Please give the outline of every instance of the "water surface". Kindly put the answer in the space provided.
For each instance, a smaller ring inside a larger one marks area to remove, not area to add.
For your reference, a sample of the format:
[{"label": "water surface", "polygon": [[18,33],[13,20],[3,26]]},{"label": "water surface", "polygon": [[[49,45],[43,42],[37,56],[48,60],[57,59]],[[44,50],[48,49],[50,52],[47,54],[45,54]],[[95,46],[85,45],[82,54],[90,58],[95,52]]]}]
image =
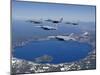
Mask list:
[{"label": "water surface", "polygon": [[[24,46],[18,47],[14,49],[14,56],[21,59],[32,61],[34,61],[34,59],[41,56],[48,55],[53,57],[53,60],[50,62],[48,63],[55,63],[53,64],[68,62],[76,61],[86,57],[87,56],[89,51],[91,51],[91,46],[89,44],[85,43],[81,43],[74,41],[65,41],[51,40],[48,40],[44,41],[37,41],[31,42]],[[47,63],[49,62],[44,62]]]}]

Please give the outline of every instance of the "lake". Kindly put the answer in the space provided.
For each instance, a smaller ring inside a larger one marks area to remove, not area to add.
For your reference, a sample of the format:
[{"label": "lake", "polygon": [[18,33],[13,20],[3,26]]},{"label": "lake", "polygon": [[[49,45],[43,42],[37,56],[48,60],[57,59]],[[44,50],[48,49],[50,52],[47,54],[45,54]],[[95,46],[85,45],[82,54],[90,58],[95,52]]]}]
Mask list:
[{"label": "lake", "polygon": [[79,60],[87,56],[88,54],[88,52],[90,52],[92,47],[88,44],[86,43],[81,43],[73,41],[63,41],[51,40],[48,40],[44,41],[39,41],[31,42],[27,44],[24,46],[18,47],[14,49],[14,53],[13,55],[18,58],[27,60],[32,61],[36,58],[44,55],[48,55],[53,57],[53,61],[49,62],[51,63],[55,63],[55,64],[59,63],[70,62],[74,61]]}]

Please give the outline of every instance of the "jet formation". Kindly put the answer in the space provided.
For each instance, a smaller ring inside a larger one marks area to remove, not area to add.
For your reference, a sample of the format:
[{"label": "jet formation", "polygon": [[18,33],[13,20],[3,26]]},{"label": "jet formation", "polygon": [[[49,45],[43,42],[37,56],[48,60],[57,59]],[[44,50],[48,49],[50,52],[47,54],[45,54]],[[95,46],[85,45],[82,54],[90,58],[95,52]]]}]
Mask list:
[{"label": "jet formation", "polygon": [[[57,30],[57,24],[62,23],[63,19],[64,18],[60,18],[60,20],[54,20],[50,19],[44,20],[44,21],[49,22],[53,24],[54,24],[54,26],[44,25],[43,26],[43,20],[42,19],[38,20],[28,20],[26,21],[32,23],[37,24],[42,24],[38,26],[35,26],[41,28],[44,30]],[[65,24],[78,25],[78,22],[74,23],[76,22],[65,22]]]}]

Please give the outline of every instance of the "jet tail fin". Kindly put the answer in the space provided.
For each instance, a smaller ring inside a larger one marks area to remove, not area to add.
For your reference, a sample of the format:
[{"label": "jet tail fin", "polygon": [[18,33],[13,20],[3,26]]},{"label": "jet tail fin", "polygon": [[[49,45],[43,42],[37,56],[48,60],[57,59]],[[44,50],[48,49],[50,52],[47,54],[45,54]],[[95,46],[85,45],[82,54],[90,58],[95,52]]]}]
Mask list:
[{"label": "jet tail fin", "polygon": [[63,20],[63,18],[61,18],[60,21],[61,23]]}]

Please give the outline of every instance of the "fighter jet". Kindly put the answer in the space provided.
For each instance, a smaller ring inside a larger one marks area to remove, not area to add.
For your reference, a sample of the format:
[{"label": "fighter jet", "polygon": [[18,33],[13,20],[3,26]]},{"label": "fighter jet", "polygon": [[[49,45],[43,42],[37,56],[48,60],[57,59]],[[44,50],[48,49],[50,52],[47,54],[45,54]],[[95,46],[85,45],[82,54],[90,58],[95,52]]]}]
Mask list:
[{"label": "fighter jet", "polygon": [[70,33],[72,34],[65,36],[61,35],[55,36],[55,38],[62,41],[66,41],[71,40],[76,41],[75,37],[74,39],[73,37],[74,33]]},{"label": "fighter jet", "polygon": [[45,25],[46,26],[42,25],[41,26],[37,26],[35,27],[39,27],[43,29],[44,30],[56,30],[58,28],[54,27]]},{"label": "fighter jet", "polygon": [[59,21],[57,20],[52,20],[50,19],[44,21],[46,21],[54,23],[60,23],[64,20],[63,19],[62,17]]},{"label": "fighter jet", "polygon": [[78,23],[72,23],[72,25],[78,25]]},{"label": "fighter jet", "polygon": [[37,20],[28,20],[27,22],[33,23],[36,24],[41,24],[43,22],[40,20],[41,21]]}]

